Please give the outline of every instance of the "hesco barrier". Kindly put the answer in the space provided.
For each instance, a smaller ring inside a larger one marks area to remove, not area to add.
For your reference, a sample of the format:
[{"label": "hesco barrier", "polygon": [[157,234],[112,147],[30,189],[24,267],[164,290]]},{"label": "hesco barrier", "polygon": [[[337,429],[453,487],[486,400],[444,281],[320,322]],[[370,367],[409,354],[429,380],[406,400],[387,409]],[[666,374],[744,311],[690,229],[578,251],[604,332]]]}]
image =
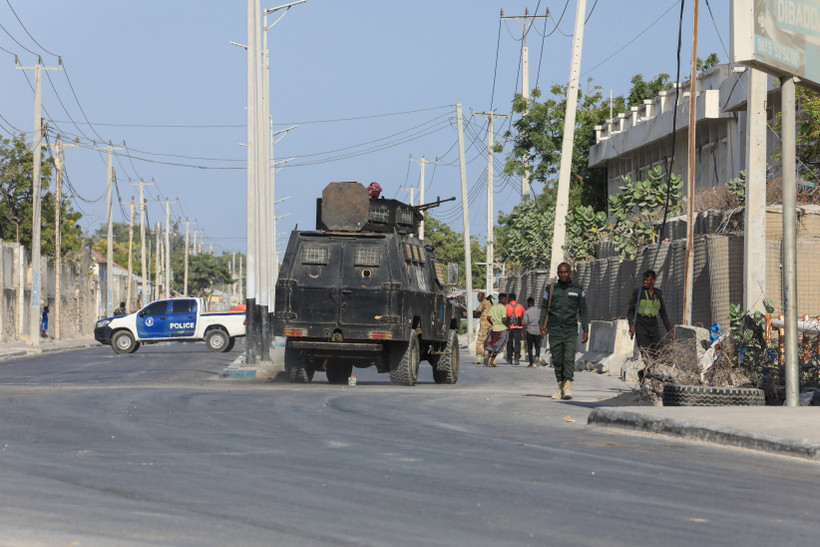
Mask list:
[{"label": "hesco barrier", "polygon": [[[626,317],[632,291],[642,284],[642,273],[650,268],[657,272],[657,286],[662,289],[670,320],[674,323],[681,323],[683,318],[683,292],[685,272],[685,238],[647,246],[640,251],[634,260],[619,261],[610,242],[599,243],[596,250],[602,258],[574,265],[573,278],[585,288],[590,320],[610,320]],[[692,320],[694,325],[707,327],[717,322],[724,329],[728,328],[729,304],[741,304],[743,300],[743,234],[700,234],[695,237],[693,264],[693,287]],[[820,206],[801,206],[797,234],[797,269],[798,315],[808,314],[813,317],[820,313],[820,284],[816,278],[820,268]],[[766,277],[766,297],[775,307],[774,315],[782,313],[782,216],[779,208],[770,207],[767,212]],[[499,278],[499,292],[516,292],[521,302],[528,296],[534,296],[537,304],[552,271],[535,270]],[[717,222],[715,212],[709,212],[707,226],[728,226],[738,218],[738,212],[727,213],[724,222]]]}]

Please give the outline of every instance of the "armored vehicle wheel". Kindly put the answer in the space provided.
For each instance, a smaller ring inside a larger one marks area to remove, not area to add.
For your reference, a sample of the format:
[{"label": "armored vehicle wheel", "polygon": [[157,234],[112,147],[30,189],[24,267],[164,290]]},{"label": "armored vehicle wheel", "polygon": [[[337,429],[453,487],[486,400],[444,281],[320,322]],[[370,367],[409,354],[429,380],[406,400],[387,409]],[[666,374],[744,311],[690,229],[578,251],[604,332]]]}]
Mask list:
[{"label": "armored vehicle wheel", "polygon": [[391,382],[396,385],[400,385],[411,386],[415,385],[418,377],[420,358],[420,350],[418,336],[416,332],[412,330],[410,339],[408,343],[396,343],[390,347],[390,370]]},{"label": "armored vehicle wheel", "polygon": [[285,353],[284,360],[288,381],[292,383],[310,383],[313,378],[314,370],[308,367],[306,363],[301,357],[297,350],[290,348],[286,348]]},{"label": "armored vehicle wheel", "polygon": [[328,382],[332,384],[343,384],[347,383],[349,377],[351,376],[353,367],[352,363],[330,363],[326,365],[326,374]]},{"label": "armored vehicle wheel", "polygon": [[114,350],[119,354],[127,354],[132,353],[136,350],[137,346],[133,337],[128,331],[123,330],[115,333],[111,341],[111,344]]},{"label": "armored vehicle wheel", "polygon": [[433,365],[433,374],[435,382],[439,384],[456,384],[459,374],[459,346],[457,332],[454,330],[449,330],[447,341],[444,351],[445,353],[441,355]]},{"label": "armored vehicle wheel", "polygon": [[230,338],[224,330],[218,328],[208,331],[205,337],[205,342],[208,348],[209,349],[214,352],[224,352],[229,350],[228,346],[230,342]]}]

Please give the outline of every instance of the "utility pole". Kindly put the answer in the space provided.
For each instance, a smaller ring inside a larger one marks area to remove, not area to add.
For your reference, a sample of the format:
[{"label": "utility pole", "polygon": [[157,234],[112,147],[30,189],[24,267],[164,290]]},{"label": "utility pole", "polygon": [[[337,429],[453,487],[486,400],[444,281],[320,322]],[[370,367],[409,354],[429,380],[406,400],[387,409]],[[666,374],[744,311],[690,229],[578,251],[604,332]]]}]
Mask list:
[{"label": "utility pole", "polygon": [[767,130],[766,117],[767,75],[761,70],[745,67],[749,79],[746,126],[746,183],[744,213],[744,258],[743,262],[744,284],[743,303],[744,309],[750,312],[759,311],[765,314],[766,274],[766,155]]},{"label": "utility pole", "polygon": [[[232,279],[236,279],[236,253],[237,252],[233,251],[231,261],[231,275]],[[235,296],[237,293],[237,284],[235,281],[232,285],[232,292]]]},{"label": "utility pole", "polygon": [[160,297],[160,283],[161,279],[160,277],[161,255],[160,235],[161,231],[161,224],[158,220],[156,223],[156,240],[155,263],[155,283],[154,300],[158,300]]},{"label": "utility pole", "polygon": [[685,255],[685,268],[683,314],[683,321],[685,325],[692,325],[693,272],[694,246],[694,204],[695,182],[695,160],[697,109],[697,47],[699,0],[693,0],[692,49],[690,80],[688,143],[687,213],[687,235]]},{"label": "utility pole", "polygon": [[[501,9],[501,20],[514,20],[522,25],[522,46],[521,55],[522,77],[522,96],[528,106],[524,114],[525,116],[529,109],[529,98],[530,94],[529,81],[528,58],[528,50],[526,38],[530,27],[536,19],[544,19],[549,17],[549,10],[547,9],[545,15],[537,15],[530,16],[526,8],[524,16],[511,16],[505,17]],[[530,187],[529,156],[524,156],[525,171],[522,177],[521,201],[528,201],[530,197]]]},{"label": "utility pole", "polygon": [[250,366],[256,364],[259,351],[259,336],[256,311],[257,295],[257,203],[259,199],[257,134],[258,110],[258,80],[259,54],[257,42],[259,0],[247,0],[247,71],[246,166],[246,251],[247,261],[246,338],[247,342],[246,361]]},{"label": "utility pole", "polygon": [[185,240],[184,270],[184,276],[183,295],[187,296],[188,292],[189,256],[189,226],[191,222],[186,220],[185,225],[186,225]]},{"label": "utility pole", "polygon": [[[132,274],[133,270],[132,265],[133,243],[133,232],[135,212],[135,206],[139,203],[134,201],[134,197],[132,195],[131,200],[128,204],[130,209],[129,232],[128,263],[127,294],[125,302],[126,302],[126,310],[131,305],[132,291]],[[126,203],[120,202],[122,204]]]},{"label": "utility pole", "polygon": [[71,144],[63,143],[59,134],[56,137],[54,161],[56,170],[55,215],[55,292],[54,315],[54,339],[61,339],[61,269],[62,265],[61,252],[61,222],[62,196],[61,192],[62,178],[64,167],[64,149],[67,147],[74,147],[79,146],[78,142]]},{"label": "utility pole", "polygon": [[140,253],[141,269],[141,275],[143,287],[142,294],[142,306],[147,305],[150,300],[149,296],[150,278],[147,267],[146,258],[145,220],[147,204],[144,198],[144,186],[147,184],[154,185],[153,178],[151,182],[147,182],[140,180],[138,184],[131,183],[132,186],[139,186],[140,222],[140,237],[141,249]]},{"label": "utility pole", "polygon": [[487,194],[487,229],[486,252],[486,265],[487,271],[486,278],[486,295],[492,294],[493,281],[494,275],[494,152],[493,148],[494,142],[494,136],[493,131],[495,118],[506,118],[510,115],[499,115],[492,112],[479,112],[474,114],[487,118],[488,122],[488,153],[487,176],[488,189]]},{"label": "utility pole", "polygon": [[[465,304],[470,308],[472,300],[472,262],[471,258],[469,217],[468,206],[468,197],[466,173],[466,163],[464,145],[462,106],[459,102],[456,106],[457,116],[458,139],[462,201],[463,227],[465,263],[465,275],[466,285]],[[468,348],[472,347],[473,337],[473,324],[468,316],[467,323]]]},{"label": "utility pole", "polygon": [[[434,164],[438,161],[438,157],[435,161],[426,160],[423,155],[420,160],[414,159],[411,155],[410,160],[419,163],[420,167],[420,183],[419,181],[420,188],[419,205],[424,204],[425,202],[425,164]],[[420,240],[424,240],[424,222],[423,218],[424,214],[422,211],[422,219],[420,222],[418,236]]]},{"label": "utility pole", "polygon": [[62,61],[57,67],[42,67],[42,59],[38,57],[38,64],[33,67],[25,67],[15,66],[15,69],[35,70],[34,120],[32,149],[33,153],[32,184],[32,252],[31,260],[32,270],[31,298],[30,305],[31,309],[29,326],[30,332],[30,345],[39,346],[40,330],[39,326],[41,317],[40,312],[41,244],[41,153],[43,131],[41,97],[42,97],[42,81],[41,74],[42,70],[60,70]]},{"label": "utility pole", "polygon": [[561,158],[559,170],[559,177],[550,264],[551,277],[555,275],[556,268],[564,259],[564,247],[566,236],[566,218],[568,211],[569,190],[573,151],[581,60],[586,0],[577,0],[576,15],[570,71],[570,76],[567,92],[567,100]]},{"label": "utility pole", "polygon": [[107,224],[108,228],[107,233],[107,266],[106,283],[107,287],[106,296],[106,311],[107,317],[112,317],[114,308],[113,297],[113,190],[114,171],[112,161],[112,156],[113,150],[125,149],[121,147],[115,147],[110,143],[104,148],[99,148],[95,147],[95,150],[107,150]]},{"label": "utility pole", "polygon": [[402,187],[402,189],[407,190],[410,195],[410,199],[409,203],[410,207],[415,205],[414,199],[415,193],[415,187],[411,186],[407,188]]},{"label": "utility pole", "polygon": [[782,210],[783,250],[783,292],[785,341],[784,339],[786,406],[795,407],[800,406],[799,395],[800,366],[799,359],[798,332],[797,252],[796,239],[797,220],[796,215],[796,156],[795,85],[796,78],[792,76],[781,80],[782,124]]},{"label": "utility pole", "polygon": [[175,200],[158,200],[159,203],[165,203],[166,209],[166,225],[164,243],[165,250],[164,257],[164,262],[165,266],[164,270],[165,284],[164,298],[170,298],[171,267],[170,266],[170,204],[179,202],[178,198]]}]

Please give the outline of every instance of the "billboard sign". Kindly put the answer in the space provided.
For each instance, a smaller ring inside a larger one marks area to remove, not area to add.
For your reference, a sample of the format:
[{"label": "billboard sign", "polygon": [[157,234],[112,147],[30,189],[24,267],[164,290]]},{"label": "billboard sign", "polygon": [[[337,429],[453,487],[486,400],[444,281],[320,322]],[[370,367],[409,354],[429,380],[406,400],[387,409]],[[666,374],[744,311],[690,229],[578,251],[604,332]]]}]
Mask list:
[{"label": "billboard sign", "polygon": [[749,65],[769,73],[781,76],[795,76],[820,88],[820,0],[733,0],[731,12],[732,46],[732,61]]}]

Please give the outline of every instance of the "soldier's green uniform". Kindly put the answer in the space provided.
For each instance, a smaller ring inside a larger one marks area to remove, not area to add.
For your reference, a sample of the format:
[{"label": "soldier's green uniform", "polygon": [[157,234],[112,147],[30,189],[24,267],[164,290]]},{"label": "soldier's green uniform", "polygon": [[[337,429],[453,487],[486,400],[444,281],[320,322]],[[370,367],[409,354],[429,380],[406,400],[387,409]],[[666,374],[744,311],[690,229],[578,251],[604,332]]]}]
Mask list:
[{"label": "soldier's green uniform", "polygon": [[[549,319],[548,326],[550,351],[557,382],[573,381],[575,366],[575,356],[578,339],[578,320],[579,316],[584,334],[589,332],[589,322],[584,290],[580,285],[572,281],[563,285],[560,281],[555,283],[551,304],[549,308]],[[546,284],[541,305],[540,325],[543,325],[547,312],[550,284]]]}]

